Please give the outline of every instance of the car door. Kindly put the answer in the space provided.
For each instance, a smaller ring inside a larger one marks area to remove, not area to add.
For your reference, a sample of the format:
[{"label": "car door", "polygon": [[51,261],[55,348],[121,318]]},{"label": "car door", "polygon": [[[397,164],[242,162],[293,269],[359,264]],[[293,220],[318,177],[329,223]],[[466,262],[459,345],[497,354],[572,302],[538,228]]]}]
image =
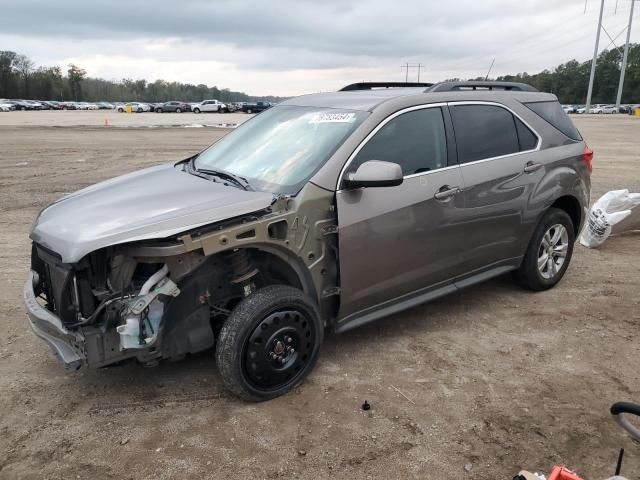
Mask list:
[{"label": "car door", "polygon": [[339,318],[347,322],[349,316],[413,294],[430,286],[445,283],[458,273],[458,259],[460,244],[460,229],[456,221],[463,200],[457,193],[463,185],[460,170],[455,161],[454,149],[450,134],[450,121],[446,109],[441,104],[410,108],[393,114],[375,128],[353,154],[343,170],[342,177],[355,171],[359,165],[370,160],[379,160],[397,163],[402,167],[404,178],[401,186],[349,189],[340,184],[336,196],[339,231],[340,284],[341,294]]},{"label": "car door", "polygon": [[449,104],[456,140],[458,158],[464,185],[463,197],[464,203],[465,247],[461,253],[465,271],[469,273],[494,266],[498,268],[502,262],[515,261],[524,253],[523,243],[528,242],[528,231],[532,220],[529,216],[529,201],[534,189],[544,173],[544,168],[538,159],[539,135],[518,116],[503,105],[489,102],[457,102]]},{"label": "car door", "polygon": [[216,107],[215,102],[211,101],[206,101],[204,102],[203,103],[204,111],[209,112],[214,112],[216,111]]}]

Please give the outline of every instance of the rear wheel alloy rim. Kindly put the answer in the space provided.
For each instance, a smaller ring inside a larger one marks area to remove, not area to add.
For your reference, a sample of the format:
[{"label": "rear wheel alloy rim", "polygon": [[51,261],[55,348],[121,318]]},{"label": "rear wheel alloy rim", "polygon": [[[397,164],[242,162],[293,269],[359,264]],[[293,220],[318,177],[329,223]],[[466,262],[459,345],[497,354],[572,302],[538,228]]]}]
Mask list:
[{"label": "rear wheel alloy rim", "polygon": [[548,229],[543,236],[539,247],[537,263],[538,269],[542,277],[546,279],[550,279],[556,276],[563,266],[567,255],[569,246],[567,229],[562,224],[555,224]]},{"label": "rear wheel alloy rim", "polygon": [[302,312],[295,310],[281,310],[273,313],[264,318],[251,333],[245,347],[242,367],[247,378],[252,385],[263,390],[274,390],[294,381],[304,369],[311,358],[316,338],[316,333],[312,323]]}]

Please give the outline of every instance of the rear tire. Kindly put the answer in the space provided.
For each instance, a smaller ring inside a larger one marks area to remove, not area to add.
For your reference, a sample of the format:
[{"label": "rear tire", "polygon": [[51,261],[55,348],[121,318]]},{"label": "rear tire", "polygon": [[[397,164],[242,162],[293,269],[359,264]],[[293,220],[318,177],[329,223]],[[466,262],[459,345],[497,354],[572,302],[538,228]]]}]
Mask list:
[{"label": "rear tire", "polygon": [[192,111],[197,114],[200,113],[200,109],[198,108],[196,108]]},{"label": "rear tire", "polygon": [[233,310],[222,327],[216,345],[216,362],[225,385],[232,393],[247,401],[265,401],[284,394],[300,384],[316,363],[324,332],[323,326],[317,306],[301,291],[290,286],[272,285],[258,290],[242,300]]},{"label": "rear tire", "polygon": [[180,113],[182,112],[181,108],[176,108],[176,113]]},{"label": "rear tire", "polygon": [[163,111],[163,109],[162,108],[158,108],[154,111],[156,111],[156,113],[162,113]]},{"label": "rear tire", "polygon": [[575,239],[575,235],[573,223],[569,215],[563,210],[551,207],[544,215],[532,235],[528,248],[521,266],[516,272],[516,277],[523,286],[535,291],[541,291],[549,289],[556,285],[563,277],[569,265],[572,256]]}]

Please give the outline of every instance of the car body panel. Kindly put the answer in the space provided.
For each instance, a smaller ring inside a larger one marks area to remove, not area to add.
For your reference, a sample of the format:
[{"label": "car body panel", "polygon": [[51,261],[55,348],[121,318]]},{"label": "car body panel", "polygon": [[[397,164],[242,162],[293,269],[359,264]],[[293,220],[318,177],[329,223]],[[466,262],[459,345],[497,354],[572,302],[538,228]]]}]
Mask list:
[{"label": "car body panel", "polygon": [[336,197],[338,215],[341,286],[341,302],[339,319],[359,311],[447,279],[459,271],[459,255],[464,226],[454,220],[461,217],[458,212],[462,206],[460,197],[443,202],[437,200],[433,197],[443,185],[461,185],[462,180],[459,167],[455,166],[418,175],[406,177],[401,185],[393,187],[338,190]]},{"label": "car body panel", "polygon": [[267,208],[274,201],[271,193],[247,191],[208,180],[186,173],[170,164],[135,172],[100,183],[66,196],[46,208],[37,219],[31,234],[33,240],[60,255],[64,263],[74,263],[92,251],[108,246],[138,240],[167,237],[192,228]]}]

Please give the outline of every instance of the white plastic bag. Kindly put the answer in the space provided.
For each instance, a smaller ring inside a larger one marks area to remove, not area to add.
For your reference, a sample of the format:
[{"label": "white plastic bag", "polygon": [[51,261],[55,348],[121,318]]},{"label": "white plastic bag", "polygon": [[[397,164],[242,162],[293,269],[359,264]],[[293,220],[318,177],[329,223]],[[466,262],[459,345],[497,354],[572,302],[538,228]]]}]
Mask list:
[{"label": "white plastic bag", "polygon": [[[580,243],[584,246],[590,248],[595,248],[602,244],[609,236],[612,232],[612,226],[620,223],[632,214],[632,209],[640,204],[640,193],[629,193],[628,189],[611,191],[606,193],[594,203],[589,212],[588,218],[580,238]],[[629,222],[624,223],[630,226]]]}]

